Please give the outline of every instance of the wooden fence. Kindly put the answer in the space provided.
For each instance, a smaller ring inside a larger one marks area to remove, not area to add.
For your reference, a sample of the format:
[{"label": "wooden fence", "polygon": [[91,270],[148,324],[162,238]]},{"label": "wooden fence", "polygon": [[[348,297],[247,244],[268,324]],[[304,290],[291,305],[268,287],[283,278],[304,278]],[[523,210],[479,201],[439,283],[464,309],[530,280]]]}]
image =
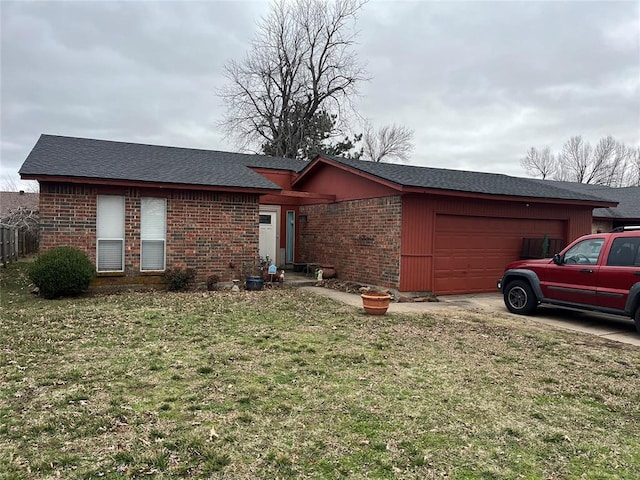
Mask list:
[{"label": "wooden fence", "polygon": [[8,263],[16,261],[19,257],[29,255],[38,251],[38,236],[32,232],[25,229],[20,229],[3,225],[0,225],[0,262],[5,268]]},{"label": "wooden fence", "polygon": [[548,258],[552,256],[556,253],[559,253],[565,245],[563,239],[558,239],[544,237],[540,238],[523,238],[523,241],[521,257],[522,260],[529,259],[537,259]]}]

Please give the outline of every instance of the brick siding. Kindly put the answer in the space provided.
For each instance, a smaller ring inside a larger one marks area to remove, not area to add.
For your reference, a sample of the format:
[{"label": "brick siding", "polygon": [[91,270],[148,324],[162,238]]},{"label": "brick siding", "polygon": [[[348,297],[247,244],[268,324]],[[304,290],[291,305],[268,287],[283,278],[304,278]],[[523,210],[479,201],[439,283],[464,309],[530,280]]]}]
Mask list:
[{"label": "brick siding", "polygon": [[97,196],[101,194],[125,196],[125,274],[109,274],[100,276],[97,283],[104,284],[109,282],[105,278],[114,278],[113,284],[158,283],[151,278],[146,282],[140,282],[139,277],[156,277],[160,274],[140,273],[140,197],[167,198],[166,268],[179,267],[196,269],[196,282],[205,282],[208,275],[217,274],[223,282],[239,277],[241,267],[245,264],[254,262],[258,254],[259,218],[259,196],[252,194],[240,194],[197,191],[140,189],[136,188],[109,189],[95,186],[40,182],[41,253],[56,246],[71,246],[79,248],[87,253],[92,262],[96,263],[96,218]]},{"label": "brick siding", "polygon": [[348,201],[326,204],[301,206],[300,214],[307,216],[306,222],[300,223],[300,260],[335,265],[339,279],[357,281],[392,288],[398,288],[400,277],[400,250],[402,201],[399,196]]},{"label": "brick siding", "polygon": [[596,220],[594,219],[592,223],[592,233],[605,232],[610,232],[613,228],[613,221],[611,220]]}]

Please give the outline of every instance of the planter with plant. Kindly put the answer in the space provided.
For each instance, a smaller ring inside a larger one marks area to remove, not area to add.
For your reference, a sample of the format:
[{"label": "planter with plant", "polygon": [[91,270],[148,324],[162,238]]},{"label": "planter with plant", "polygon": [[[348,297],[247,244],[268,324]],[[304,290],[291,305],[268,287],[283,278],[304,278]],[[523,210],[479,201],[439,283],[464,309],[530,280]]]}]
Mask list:
[{"label": "planter with plant", "polygon": [[262,290],[264,286],[266,271],[268,267],[268,257],[265,259],[259,256],[255,262],[243,262],[241,274],[245,280],[245,290],[254,291]]}]

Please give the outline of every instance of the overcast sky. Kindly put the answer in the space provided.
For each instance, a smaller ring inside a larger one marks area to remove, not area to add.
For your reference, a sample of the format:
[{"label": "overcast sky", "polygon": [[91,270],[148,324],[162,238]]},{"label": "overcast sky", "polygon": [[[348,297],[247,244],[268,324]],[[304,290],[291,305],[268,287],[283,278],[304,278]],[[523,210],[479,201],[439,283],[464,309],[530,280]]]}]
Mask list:
[{"label": "overcast sky", "polygon": [[[413,165],[524,175],[519,160],[531,146],[559,149],[568,138],[577,134],[594,143],[608,134],[629,145],[640,145],[640,1],[511,2],[507,1],[372,1],[363,7],[358,18],[358,52],[372,79],[360,86],[360,97],[355,100],[360,114],[378,126],[395,122],[415,130]],[[218,126],[224,105],[214,92],[224,84],[223,66],[227,60],[243,58],[256,31],[256,21],[269,10],[268,2],[220,1],[85,1],[15,2],[1,0],[1,178],[17,177],[17,171],[41,133],[231,151],[238,151],[232,140],[224,138]]]}]

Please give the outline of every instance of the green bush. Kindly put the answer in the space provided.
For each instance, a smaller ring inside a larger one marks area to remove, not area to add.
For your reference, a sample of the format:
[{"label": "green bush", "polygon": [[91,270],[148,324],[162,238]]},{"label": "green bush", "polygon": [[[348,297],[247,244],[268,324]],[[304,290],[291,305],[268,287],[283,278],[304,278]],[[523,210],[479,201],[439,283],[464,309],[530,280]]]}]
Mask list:
[{"label": "green bush", "polygon": [[195,270],[190,268],[183,269],[179,267],[167,269],[164,275],[164,279],[167,284],[168,290],[173,291],[181,291],[186,290],[193,281],[194,281],[196,274]]},{"label": "green bush", "polygon": [[87,290],[90,283],[95,274],[95,267],[84,252],[76,248],[68,247],[59,247],[48,251],[37,258],[29,269],[29,278],[39,289],[40,295],[48,299],[81,294]]}]

